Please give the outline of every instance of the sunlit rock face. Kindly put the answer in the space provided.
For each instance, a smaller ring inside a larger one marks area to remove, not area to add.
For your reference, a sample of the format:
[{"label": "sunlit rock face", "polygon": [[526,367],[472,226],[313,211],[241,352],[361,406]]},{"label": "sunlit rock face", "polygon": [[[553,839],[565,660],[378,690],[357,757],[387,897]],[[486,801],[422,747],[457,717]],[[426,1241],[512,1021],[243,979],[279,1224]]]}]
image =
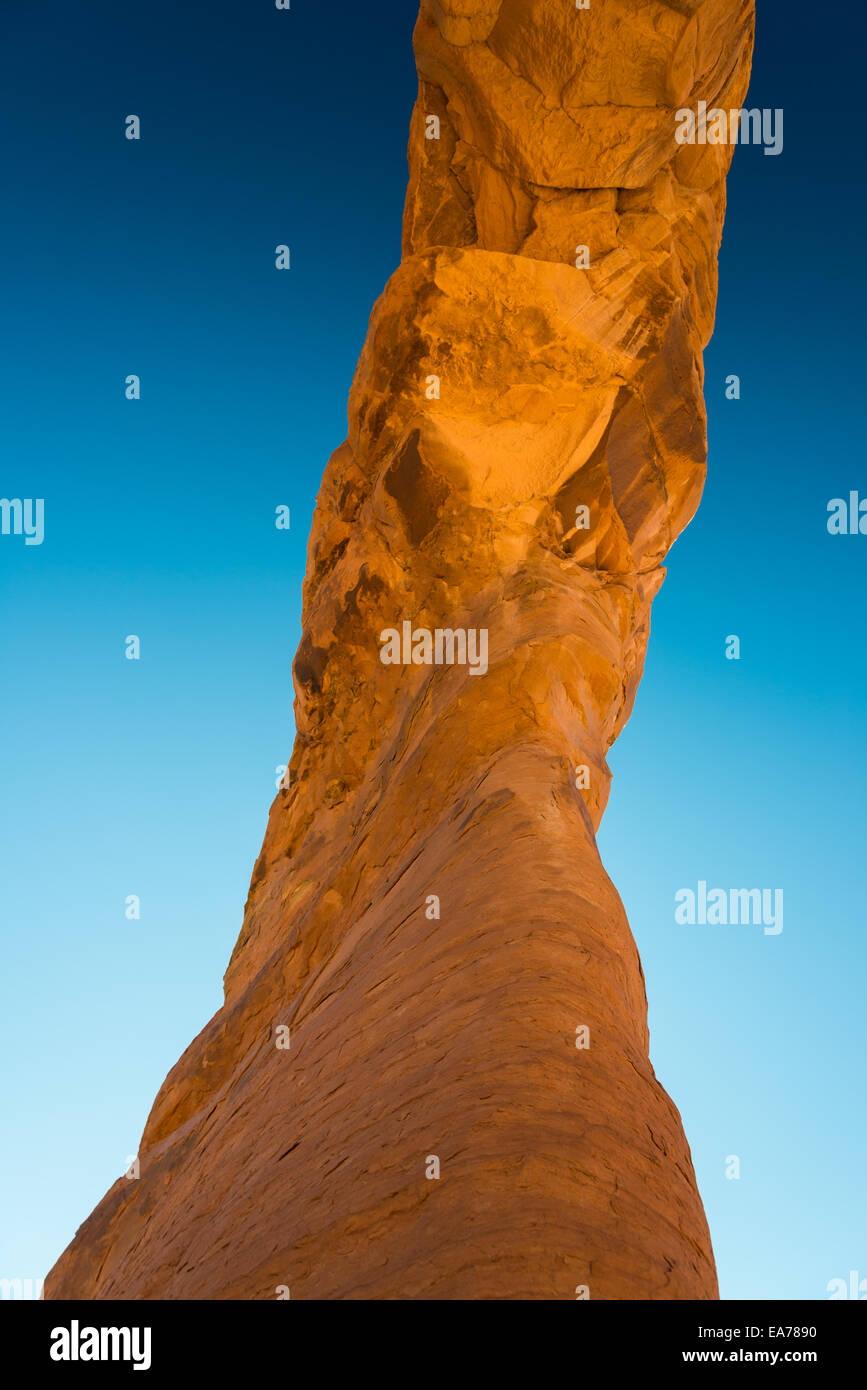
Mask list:
[{"label": "sunlit rock face", "polygon": [[632,710],[666,551],[698,507],[706,465],[701,351],[712,331],[729,146],[676,143],[676,109],[698,105],[739,108],[746,93],[753,34],[753,0],[595,0],[583,11],[564,0],[424,0],[414,37],[421,90],[412,120],[402,262],[377,302],[349,399],[349,435],[327,465],[310,538],[301,643],[295,661],[297,739],[286,787],[277,793],[225,984],[225,1004],[168,1075],[145,1125],[138,1179],[120,1179],[85,1223],[47,1281],[46,1297],[131,1298],[692,1299],[718,1296],[712,1248],[679,1115],[650,1067],[643,971],[620,901],[602,866],[594,838],[610,787],[606,753]]}]

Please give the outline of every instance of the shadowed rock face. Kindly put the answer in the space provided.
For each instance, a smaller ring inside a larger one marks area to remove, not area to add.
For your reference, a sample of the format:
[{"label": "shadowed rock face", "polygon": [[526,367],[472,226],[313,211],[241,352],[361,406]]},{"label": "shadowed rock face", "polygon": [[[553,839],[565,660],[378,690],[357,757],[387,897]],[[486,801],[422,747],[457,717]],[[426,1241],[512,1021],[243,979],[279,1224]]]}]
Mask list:
[{"label": "shadowed rock face", "polygon": [[[605,754],[632,710],[665,552],[696,510],[706,469],[701,350],[711,333],[729,146],[676,144],[676,108],[743,104],[752,44],[753,0],[594,0],[585,12],[561,0],[424,0],[415,36],[421,91],[412,121],[403,260],[375,307],[349,401],[349,436],[327,466],[311,534],[301,643],[295,663],[297,737],[288,786],[275,799],[219,1012],[176,1065],[157,1096],[140,1145],[141,1178],[116,1182],[47,1279],[47,1298],[272,1298],[281,1284],[296,1298],[574,1299],[580,1285],[595,1299],[716,1298],[712,1248],[679,1115],[650,1068],[642,967],[619,899],[601,864],[594,838],[610,785]],[[487,671],[464,664],[384,664],[382,633],[410,628],[487,631]],[[588,1028],[590,1048],[576,1048],[576,1029]]]}]

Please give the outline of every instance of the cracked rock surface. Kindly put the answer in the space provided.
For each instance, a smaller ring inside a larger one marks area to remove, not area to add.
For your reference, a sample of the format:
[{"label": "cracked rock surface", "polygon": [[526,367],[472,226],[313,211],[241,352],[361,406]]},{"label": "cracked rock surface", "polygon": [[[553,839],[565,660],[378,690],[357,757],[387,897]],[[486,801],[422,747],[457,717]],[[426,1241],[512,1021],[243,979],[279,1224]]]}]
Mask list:
[{"label": "cracked rock surface", "polygon": [[[583,11],[564,0],[423,0],[414,38],[420,88],[411,128],[402,261],[376,305],[349,398],[349,435],[327,464],[310,537],[301,641],[294,665],[297,735],[287,787],[276,795],[225,984],[225,1004],[173,1068],[154,1102],[139,1149],[140,1178],[119,1180],[80,1229],[46,1281],[46,1298],[271,1299],[288,1286],[294,1299],[575,1299],[716,1299],[712,1246],[679,1114],[650,1067],[642,968],[621,903],[601,863],[594,838],[610,788],[606,753],[632,710],[666,551],[698,507],[707,460],[701,353],[711,333],[730,146],[676,144],[675,110],[744,103],[754,24],[752,0],[595,0]],[[383,630],[487,631],[487,666],[382,663]]]}]

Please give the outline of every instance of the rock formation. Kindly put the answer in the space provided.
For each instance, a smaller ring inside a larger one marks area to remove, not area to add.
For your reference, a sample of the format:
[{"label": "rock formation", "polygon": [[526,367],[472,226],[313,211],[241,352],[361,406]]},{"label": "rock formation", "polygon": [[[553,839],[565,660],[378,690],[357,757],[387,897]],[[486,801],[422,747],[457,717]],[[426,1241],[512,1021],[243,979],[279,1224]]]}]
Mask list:
[{"label": "rock formation", "polygon": [[294,664],[297,736],[287,786],[277,794],[225,982],[225,1004],[164,1081],[142,1135],[139,1180],[118,1180],[48,1277],[45,1297],[275,1299],[279,1288],[306,1299],[706,1299],[718,1296],[711,1244],[679,1115],[650,1067],[643,973],[623,909],[601,863],[594,837],[609,791],[606,753],[631,712],[666,552],[699,504],[706,458],[701,351],[711,332],[729,146],[676,143],[676,109],[743,104],[753,37],[753,0],[515,0],[423,0],[414,40],[421,87],[411,127],[403,260],[375,307],[349,400],[349,434],[326,469],[309,544],[301,643]]}]

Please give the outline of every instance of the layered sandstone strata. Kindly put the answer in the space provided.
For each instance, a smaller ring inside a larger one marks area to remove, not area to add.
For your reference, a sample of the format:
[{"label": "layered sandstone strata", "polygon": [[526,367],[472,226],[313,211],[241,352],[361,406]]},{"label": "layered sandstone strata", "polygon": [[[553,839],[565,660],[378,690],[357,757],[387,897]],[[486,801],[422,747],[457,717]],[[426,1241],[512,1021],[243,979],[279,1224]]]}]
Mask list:
[{"label": "layered sandstone strata", "polygon": [[[425,0],[414,37],[421,87],[412,125],[403,260],[376,306],[349,400],[349,436],[327,465],[310,541],[301,644],[295,662],[297,736],[287,789],[277,793],[225,984],[225,1004],[168,1075],[144,1128],[138,1180],[120,1179],[81,1229],[47,1281],[46,1297],[272,1299],[288,1287],[293,1298],[562,1299],[716,1298],[712,1249],[680,1118],[650,1067],[643,972],[621,904],[601,864],[594,837],[608,795],[607,751],[632,710],[665,553],[698,506],[706,459],[701,350],[711,332],[729,147],[675,143],[677,108],[743,104],[754,28],[752,0],[524,0]],[[487,664],[383,664],[383,632],[447,630],[487,632]]]}]

